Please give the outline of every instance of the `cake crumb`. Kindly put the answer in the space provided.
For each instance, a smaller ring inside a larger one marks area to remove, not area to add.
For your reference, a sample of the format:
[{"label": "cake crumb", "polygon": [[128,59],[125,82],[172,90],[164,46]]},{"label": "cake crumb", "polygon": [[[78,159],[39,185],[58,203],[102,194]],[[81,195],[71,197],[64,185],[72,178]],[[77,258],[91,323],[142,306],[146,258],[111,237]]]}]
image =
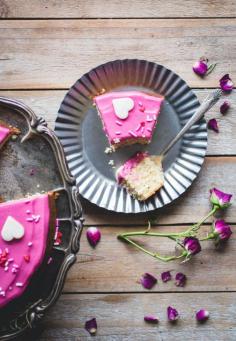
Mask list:
[{"label": "cake crumb", "polygon": [[104,152],[105,154],[109,154],[113,152],[113,149],[110,147],[106,147]]},{"label": "cake crumb", "polygon": [[109,160],[108,165],[112,166],[113,167],[115,165],[114,160]]}]

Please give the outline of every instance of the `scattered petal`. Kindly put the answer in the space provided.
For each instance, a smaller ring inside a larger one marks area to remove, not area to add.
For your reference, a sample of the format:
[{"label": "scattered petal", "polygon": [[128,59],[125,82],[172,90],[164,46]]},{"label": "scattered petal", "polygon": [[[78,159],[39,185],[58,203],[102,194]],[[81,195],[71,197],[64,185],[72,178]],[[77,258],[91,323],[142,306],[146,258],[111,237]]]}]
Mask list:
[{"label": "scattered petal", "polygon": [[230,107],[230,102],[226,100],[227,101],[222,102],[224,103],[220,106],[220,111],[222,115],[226,114],[228,110]]},{"label": "scattered petal", "polygon": [[215,188],[212,188],[210,191],[211,194],[210,199],[211,203],[215,206],[219,206],[218,207],[223,209],[224,208],[228,208],[226,207],[230,206],[230,202],[232,197],[232,194],[228,194],[221,191]]},{"label": "scattered petal", "polygon": [[189,255],[194,255],[200,252],[201,250],[201,246],[199,240],[195,237],[186,237],[183,242],[183,244],[185,248]]},{"label": "scattered petal", "polygon": [[140,282],[144,288],[149,289],[151,289],[157,282],[157,281],[156,277],[155,277],[149,273],[144,273],[146,274],[143,274],[140,280]]},{"label": "scattered petal", "polygon": [[207,60],[205,59],[200,59],[200,60],[196,62],[193,66],[193,71],[198,75],[202,77],[206,74],[208,69]]},{"label": "scattered petal", "polygon": [[169,321],[175,321],[179,318],[179,314],[177,310],[174,308],[169,306],[167,309],[167,316]]},{"label": "scattered petal", "polygon": [[179,272],[179,273],[176,274],[175,279],[175,285],[181,287],[185,286],[187,278],[185,274]]},{"label": "scattered petal", "polygon": [[166,271],[166,272],[161,273],[161,278],[163,282],[166,282],[171,280],[171,275],[170,271]]},{"label": "scattered petal", "polygon": [[85,322],[85,329],[92,335],[96,334],[97,330],[97,325],[96,318],[92,318],[92,319]]},{"label": "scattered petal", "polygon": [[229,225],[222,219],[223,220],[217,220],[215,221],[213,226],[214,230],[214,232],[213,232],[217,241],[225,241],[229,239],[231,237],[232,231]]},{"label": "scattered petal", "polygon": [[200,310],[196,313],[196,317],[197,321],[198,321],[202,322],[207,320],[209,317],[209,312],[206,310],[202,309]]},{"label": "scattered petal", "polygon": [[214,119],[210,119],[208,122],[208,129],[212,130],[218,133],[219,131],[217,120],[213,118]]},{"label": "scattered petal", "polygon": [[149,323],[157,324],[159,320],[158,319],[156,316],[152,315],[146,315],[145,317],[144,315],[144,320]]},{"label": "scattered petal", "polygon": [[220,86],[223,91],[228,92],[229,92],[233,89],[234,85],[230,77],[229,78],[229,74],[225,74],[220,80],[219,83],[220,81]]},{"label": "scattered petal", "polygon": [[87,230],[86,234],[88,242],[89,242],[91,246],[95,247],[100,240],[101,236],[101,233],[98,228],[94,227],[89,227]]}]

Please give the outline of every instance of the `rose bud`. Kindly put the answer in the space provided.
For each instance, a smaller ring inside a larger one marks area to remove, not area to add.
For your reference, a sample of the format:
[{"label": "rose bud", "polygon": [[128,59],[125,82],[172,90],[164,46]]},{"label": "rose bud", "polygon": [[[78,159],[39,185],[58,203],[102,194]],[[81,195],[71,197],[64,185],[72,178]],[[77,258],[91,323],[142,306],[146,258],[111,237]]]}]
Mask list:
[{"label": "rose bud", "polygon": [[157,324],[158,322],[159,321],[157,317],[153,315],[148,315],[144,316],[144,321],[145,321],[149,323]]},{"label": "rose bud", "polygon": [[214,118],[213,118],[209,120],[208,123],[208,129],[215,131],[217,133],[219,133],[219,129],[217,120]]},{"label": "rose bud", "polygon": [[230,207],[230,201],[233,195],[225,193],[215,188],[214,188],[210,190],[211,196],[210,195],[210,200],[213,205],[223,209],[228,207],[229,205]]},{"label": "rose bud", "polygon": [[201,246],[199,240],[195,237],[186,237],[183,242],[183,244],[189,256],[190,255],[194,255],[200,252],[201,250]]},{"label": "rose bud", "polygon": [[174,308],[169,306],[167,309],[167,316],[169,321],[175,321],[179,318],[179,314],[177,310]]},{"label": "rose bud", "polygon": [[140,280],[140,282],[144,288],[149,289],[151,289],[157,282],[157,281],[156,277],[155,277],[149,273],[144,273],[146,274],[143,274]]},{"label": "rose bud", "polygon": [[96,334],[97,330],[97,325],[96,318],[92,318],[92,319],[85,322],[85,329],[92,335]]},{"label": "rose bud", "polygon": [[202,77],[207,73],[208,67],[207,63],[207,59],[202,58],[193,65],[193,71],[198,75]]},{"label": "rose bud", "polygon": [[185,286],[187,278],[185,274],[181,273],[177,273],[175,277],[175,285],[181,287]]},{"label": "rose bud", "polygon": [[230,107],[230,102],[228,101],[224,101],[220,107],[220,111],[222,115],[226,114],[228,110]]},{"label": "rose bud", "polygon": [[209,317],[209,312],[203,309],[199,310],[196,314],[196,317],[197,321],[201,322],[206,321]]},{"label": "rose bud", "polygon": [[216,220],[214,223],[213,227],[214,229],[213,233],[217,241],[225,241],[229,239],[231,237],[232,231],[229,225],[223,220]]},{"label": "rose bud", "polygon": [[91,246],[95,247],[100,240],[101,236],[101,233],[98,228],[94,227],[89,227],[87,230],[86,234],[88,242],[89,242]]},{"label": "rose bud", "polygon": [[220,86],[223,91],[228,92],[229,92],[233,89],[234,85],[230,77],[229,78],[229,74],[225,74],[220,80],[219,83],[220,81]]},{"label": "rose bud", "polygon": [[166,272],[161,273],[161,278],[163,282],[166,282],[171,280],[171,275],[170,271],[166,271]]}]

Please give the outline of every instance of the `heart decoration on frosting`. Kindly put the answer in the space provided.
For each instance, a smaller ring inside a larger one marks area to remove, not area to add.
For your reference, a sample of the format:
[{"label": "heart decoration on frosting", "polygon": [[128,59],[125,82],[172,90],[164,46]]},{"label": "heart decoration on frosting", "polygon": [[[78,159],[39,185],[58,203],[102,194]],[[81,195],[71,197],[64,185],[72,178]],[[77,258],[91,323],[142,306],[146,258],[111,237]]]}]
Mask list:
[{"label": "heart decoration on frosting", "polygon": [[115,114],[117,117],[123,120],[127,118],[129,114],[129,111],[134,108],[134,103],[133,99],[126,97],[128,98],[121,98],[113,99],[112,102]]},{"label": "heart decoration on frosting", "polygon": [[12,217],[10,216],[8,216],[3,226],[1,233],[2,239],[7,242],[9,242],[13,240],[14,239],[21,239],[24,235],[25,231],[24,230],[24,226]]}]

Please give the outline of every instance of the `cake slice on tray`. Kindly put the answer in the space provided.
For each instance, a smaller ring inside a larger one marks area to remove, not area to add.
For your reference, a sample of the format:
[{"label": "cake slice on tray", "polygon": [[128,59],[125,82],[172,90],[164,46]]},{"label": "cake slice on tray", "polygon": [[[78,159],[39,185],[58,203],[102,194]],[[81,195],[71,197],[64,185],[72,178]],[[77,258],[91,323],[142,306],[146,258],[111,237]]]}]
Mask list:
[{"label": "cake slice on tray", "polygon": [[146,152],[137,152],[133,157],[128,160],[118,169],[117,174],[117,179],[118,183],[125,187],[130,194],[138,200],[143,201],[147,199],[153,195],[163,186],[164,182],[164,176],[162,168],[162,157],[160,156],[150,155]]},{"label": "cake slice on tray", "polygon": [[30,279],[45,259],[46,253],[53,245],[53,239],[55,231],[56,213],[55,200],[58,195],[54,192],[36,195],[31,197],[2,203],[0,205],[0,309],[9,302],[22,295],[29,283]]},{"label": "cake slice on tray", "polygon": [[17,135],[21,132],[20,131],[19,129],[6,124],[6,123],[0,120],[0,149],[14,134]]},{"label": "cake slice on tray", "polygon": [[119,92],[111,92],[97,96],[94,99],[98,112],[103,124],[103,128],[110,144],[114,151],[115,150],[120,147],[137,143],[146,144],[150,142],[154,131],[164,98],[163,97],[144,93],[139,91],[121,91]]}]

